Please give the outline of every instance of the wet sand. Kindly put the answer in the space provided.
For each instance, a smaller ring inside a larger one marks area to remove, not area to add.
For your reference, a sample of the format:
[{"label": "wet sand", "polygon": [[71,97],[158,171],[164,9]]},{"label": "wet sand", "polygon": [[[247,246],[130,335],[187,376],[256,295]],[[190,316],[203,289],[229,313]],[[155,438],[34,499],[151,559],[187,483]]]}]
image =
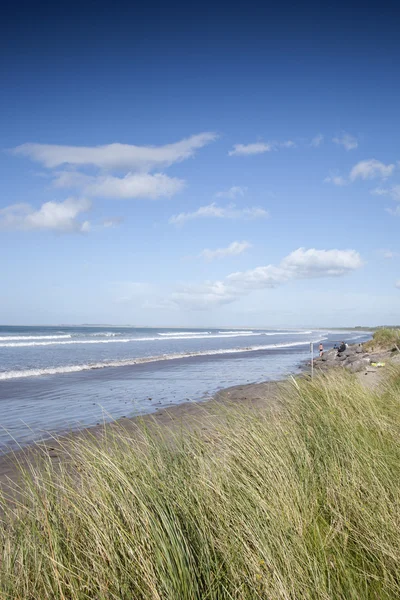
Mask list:
[{"label": "wet sand", "polygon": [[[270,411],[277,413],[282,407],[282,402],[279,398],[279,393],[287,380],[240,385],[222,390],[208,400],[200,402],[188,402],[163,408],[154,413],[130,418],[121,418],[115,421],[83,429],[33,444],[23,449],[0,456],[0,490],[8,497],[14,497],[20,480],[20,467],[27,467],[35,462],[45,452],[47,457],[55,464],[67,457],[70,445],[79,438],[89,437],[100,440],[103,436],[121,426],[128,436],[135,442],[135,436],[139,436],[143,425],[149,428],[161,426],[166,438],[173,439],[180,431],[195,432],[205,436],[212,436],[217,422],[221,423],[221,409],[235,406],[242,406],[258,412]],[[369,388],[378,387],[385,369],[379,369],[369,366],[355,376],[360,383]],[[303,377],[309,370],[309,364],[303,364]],[[381,359],[388,359],[387,354],[382,354]],[[393,362],[400,362],[400,357],[396,357]]]},{"label": "wet sand", "polygon": [[30,445],[23,449],[0,456],[0,490],[8,497],[18,495],[18,486],[21,476],[19,467],[27,467],[37,461],[44,452],[55,465],[68,454],[68,449],[71,443],[79,438],[89,437],[99,439],[110,431],[122,426],[125,431],[134,441],[140,430],[139,425],[148,427],[161,426],[171,438],[180,431],[198,432],[202,435],[210,435],[217,421],[221,419],[221,407],[244,406],[256,411],[263,411],[267,410],[278,411],[281,405],[278,398],[279,390],[284,382],[277,382],[269,381],[264,383],[240,385],[222,390],[209,400],[204,402],[189,402],[161,409],[154,413],[132,418],[121,418],[116,421],[87,428]]}]

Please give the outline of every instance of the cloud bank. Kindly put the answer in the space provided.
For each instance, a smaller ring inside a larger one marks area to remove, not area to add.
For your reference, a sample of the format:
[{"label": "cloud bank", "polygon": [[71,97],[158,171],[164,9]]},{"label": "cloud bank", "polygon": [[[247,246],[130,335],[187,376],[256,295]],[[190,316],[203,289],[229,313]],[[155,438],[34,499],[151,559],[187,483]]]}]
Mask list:
[{"label": "cloud bank", "polygon": [[204,132],[176,142],[162,146],[140,146],[117,143],[92,147],[54,145],[48,144],[26,143],[13,149],[13,154],[27,157],[41,164],[45,167],[51,169],[64,165],[81,166],[92,166],[106,170],[131,170],[147,172],[157,168],[166,167],[189,158],[193,156],[196,150],[217,139],[217,134],[212,132]]},{"label": "cloud bank", "polygon": [[[116,143],[101,146],[89,147],[28,143],[18,146],[11,151],[14,155],[26,157],[40,164],[51,171],[54,186],[58,188],[74,189],[79,196],[129,199],[136,198],[155,199],[161,197],[170,197],[181,191],[185,186],[184,180],[169,176],[159,170],[193,157],[196,151],[217,139],[217,134],[210,132],[204,132],[171,144],[160,146],[140,146]],[[95,168],[98,172],[93,174]]]},{"label": "cloud bank", "polygon": [[256,290],[273,288],[293,280],[343,276],[362,267],[363,262],[358,252],[354,250],[340,250],[336,249],[326,250],[309,249],[299,248],[287,256],[276,266],[271,264],[246,271],[230,273],[223,281],[207,281],[203,284],[188,285],[183,287],[172,295],[170,300],[177,308],[204,310],[230,303]]},{"label": "cloud bank", "polygon": [[80,173],[72,172],[58,172],[54,180],[54,185],[59,188],[71,188],[78,189],[85,196],[95,197],[129,199],[134,198],[140,198],[155,199],[161,197],[170,197],[181,191],[185,186],[185,182],[177,178],[172,178],[162,173],[148,174],[150,173],[129,173],[123,177],[118,177],[110,175],[91,176]]}]

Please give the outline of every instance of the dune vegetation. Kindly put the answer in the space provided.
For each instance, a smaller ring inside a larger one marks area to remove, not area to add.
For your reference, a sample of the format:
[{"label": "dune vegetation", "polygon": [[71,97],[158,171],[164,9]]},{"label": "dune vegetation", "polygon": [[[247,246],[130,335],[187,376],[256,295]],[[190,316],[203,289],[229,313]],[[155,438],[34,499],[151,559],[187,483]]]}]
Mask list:
[{"label": "dune vegetation", "polygon": [[70,459],[55,465],[47,458],[24,474],[23,497],[17,505],[4,500],[1,533],[0,598],[16,600],[110,600],[146,599],[190,600],[303,599],[384,600],[400,598],[400,370],[392,370],[379,390],[365,390],[351,374],[342,372],[288,382],[282,388],[282,409],[273,413],[223,406],[216,424],[215,413],[208,434],[181,431],[173,436],[152,426],[133,438],[121,426],[100,441],[78,439],[67,446]]},{"label": "dune vegetation", "polygon": [[372,339],[364,344],[365,350],[374,352],[383,350],[396,351],[400,351],[400,329],[396,328],[378,328],[374,333]]}]

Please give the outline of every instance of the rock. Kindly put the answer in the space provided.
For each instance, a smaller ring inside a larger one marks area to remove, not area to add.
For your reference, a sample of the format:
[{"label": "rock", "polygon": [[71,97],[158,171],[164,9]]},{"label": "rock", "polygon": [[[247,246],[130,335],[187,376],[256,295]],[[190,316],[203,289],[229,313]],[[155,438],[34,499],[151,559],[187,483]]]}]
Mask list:
[{"label": "rock", "polygon": [[369,366],[370,362],[368,358],[361,358],[347,365],[346,366],[347,369],[354,373],[364,370]]},{"label": "rock", "polygon": [[349,364],[353,363],[362,359],[361,358],[359,355],[354,354],[349,357],[348,357],[346,362]]},{"label": "rock", "polygon": [[355,350],[349,348],[349,349],[346,350],[344,354],[347,357],[353,356],[355,354]]},{"label": "rock", "polygon": [[324,362],[330,361],[334,361],[335,360],[337,351],[332,349],[330,351],[324,352],[320,360],[321,360]]}]

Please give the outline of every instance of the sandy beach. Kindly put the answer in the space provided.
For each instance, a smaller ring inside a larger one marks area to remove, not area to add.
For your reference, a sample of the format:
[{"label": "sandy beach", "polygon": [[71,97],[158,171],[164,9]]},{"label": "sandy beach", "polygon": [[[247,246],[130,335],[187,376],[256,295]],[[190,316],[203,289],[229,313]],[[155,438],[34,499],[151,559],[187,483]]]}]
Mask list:
[{"label": "sandy beach", "polygon": [[[1,518],[3,524],[3,589],[12,584],[18,591],[17,598],[67,598],[72,574],[77,599],[81,595],[83,580],[89,582],[87,598],[155,598],[153,591],[160,581],[173,581],[173,591],[158,598],[207,598],[209,573],[221,574],[220,562],[198,560],[209,547],[212,558],[216,548],[223,548],[227,574],[220,586],[224,591],[237,571],[239,586],[249,570],[249,590],[245,598],[278,598],[284,581],[287,589],[297,589],[292,597],[361,598],[366,585],[378,590],[370,598],[397,598],[398,521],[396,515],[398,468],[398,426],[399,354],[396,349],[380,352],[368,342],[366,346],[354,345],[341,352],[329,350],[314,362],[314,379],[306,362],[301,374],[277,381],[239,385],[221,390],[208,401],[177,404],[140,417],[125,418],[50,439],[0,458]],[[188,555],[192,556],[190,574],[195,577],[194,593],[186,593],[186,581],[179,567]],[[374,570],[359,571],[372,547],[377,554]],[[340,579],[334,584],[321,578],[327,563]],[[150,585],[141,579],[143,559],[152,576]],[[303,564],[318,565],[317,579]],[[292,578],[294,564],[302,578]],[[301,594],[303,589],[313,591],[314,596]],[[145,591],[137,593],[138,581]],[[49,584],[48,572],[56,584]],[[327,537],[320,532],[336,532]],[[132,572],[132,564],[141,566]]]},{"label": "sandy beach", "polygon": [[[27,467],[45,452],[47,458],[56,463],[68,454],[68,448],[72,441],[87,436],[98,439],[117,428],[123,428],[124,432],[134,441],[140,427],[162,426],[168,438],[182,430],[212,437],[214,425],[221,419],[221,407],[225,409],[239,405],[255,411],[279,411],[282,405],[278,394],[288,379],[281,381],[271,381],[234,386],[221,390],[208,400],[201,402],[187,402],[160,409],[155,413],[129,418],[121,418],[115,421],[86,428],[30,445],[23,449],[0,456],[0,489],[7,495],[14,495],[20,476],[21,467]],[[378,385],[382,374],[380,369],[365,365],[365,367],[354,376],[368,389]],[[314,362],[315,373],[325,372],[338,366],[330,361],[325,362],[317,358]],[[390,351],[370,354],[371,360],[389,361],[391,357]],[[310,363],[306,361],[302,366],[303,371],[300,377],[309,375]]]},{"label": "sandy beach", "polygon": [[[73,440],[87,436],[99,439],[113,429],[122,427],[133,440],[138,433],[138,426],[161,426],[171,434],[180,430],[195,431],[203,435],[211,433],[213,425],[213,416],[218,408],[233,406],[239,404],[256,410],[278,410],[280,405],[277,399],[279,388],[284,382],[264,382],[266,383],[241,385],[225,389],[219,392],[212,398],[205,402],[188,402],[162,409],[155,413],[131,418],[121,418],[116,421],[87,428],[31,445],[23,449],[0,456],[0,488],[6,495],[14,493],[20,477],[20,467],[28,466],[44,453],[55,463],[61,460],[68,452],[69,443]],[[219,410],[218,419],[222,418]]]}]

